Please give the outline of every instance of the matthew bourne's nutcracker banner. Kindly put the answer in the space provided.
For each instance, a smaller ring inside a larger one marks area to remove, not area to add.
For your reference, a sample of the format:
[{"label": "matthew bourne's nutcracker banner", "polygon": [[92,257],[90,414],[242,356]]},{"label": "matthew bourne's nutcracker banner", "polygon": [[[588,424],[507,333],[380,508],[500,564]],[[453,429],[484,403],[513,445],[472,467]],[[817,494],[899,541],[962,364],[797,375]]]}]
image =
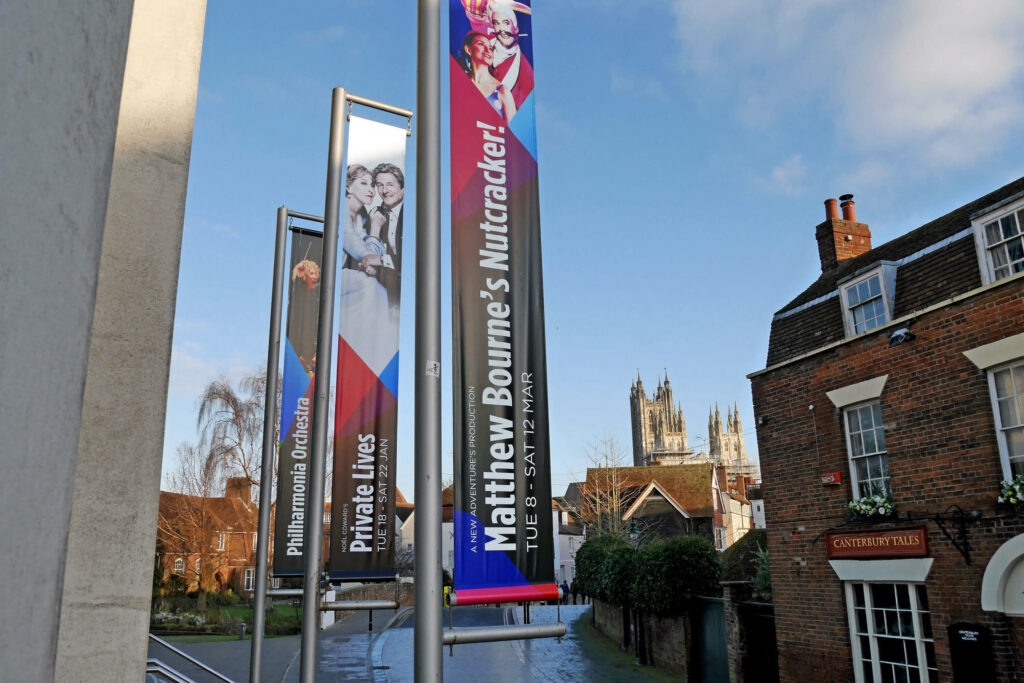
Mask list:
[{"label": "matthew bourne's nutcracker banner", "polygon": [[450,0],[450,54],[455,481],[454,517],[455,553],[454,593],[458,604],[547,599],[556,596],[552,529],[546,373],[534,105],[531,4],[504,0]]}]

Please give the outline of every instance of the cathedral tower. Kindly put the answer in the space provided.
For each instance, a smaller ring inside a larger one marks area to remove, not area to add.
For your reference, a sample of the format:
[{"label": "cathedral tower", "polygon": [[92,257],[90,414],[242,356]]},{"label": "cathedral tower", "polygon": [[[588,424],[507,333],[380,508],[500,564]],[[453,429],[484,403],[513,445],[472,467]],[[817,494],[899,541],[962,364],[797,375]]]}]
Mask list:
[{"label": "cathedral tower", "polygon": [[633,466],[645,466],[659,463],[674,464],[682,458],[692,456],[687,440],[686,422],[681,407],[674,403],[671,386],[666,372],[664,380],[660,378],[652,399],[648,398],[639,375],[631,385],[630,400],[633,446]]}]

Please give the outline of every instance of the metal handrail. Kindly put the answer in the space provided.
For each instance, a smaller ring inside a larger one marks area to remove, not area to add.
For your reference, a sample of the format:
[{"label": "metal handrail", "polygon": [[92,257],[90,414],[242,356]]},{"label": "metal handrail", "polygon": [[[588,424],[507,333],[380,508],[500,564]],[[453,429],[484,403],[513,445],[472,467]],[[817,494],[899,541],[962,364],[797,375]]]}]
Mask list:
[{"label": "metal handrail", "polygon": [[146,673],[156,673],[171,679],[175,683],[197,683],[160,660],[153,658],[147,659]]},{"label": "metal handrail", "polygon": [[150,633],[149,638],[212,675],[226,683],[236,683],[232,680],[198,660],[172,645],[166,641]]}]

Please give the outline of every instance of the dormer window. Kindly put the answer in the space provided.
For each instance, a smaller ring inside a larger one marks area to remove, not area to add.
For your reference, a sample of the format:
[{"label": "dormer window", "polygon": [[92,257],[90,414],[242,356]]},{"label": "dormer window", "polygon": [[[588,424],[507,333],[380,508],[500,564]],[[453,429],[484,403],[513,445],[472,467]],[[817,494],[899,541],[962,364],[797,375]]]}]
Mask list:
[{"label": "dormer window", "polygon": [[1024,209],[1004,216],[997,220],[989,222],[984,225],[984,232],[985,244],[992,270],[993,280],[998,280],[1017,272],[1024,270],[1024,223]]},{"label": "dormer window", "polygon": [[974,229],[983,283],[989,284],[1024,271],[1024,199],[1016,195],[1008,201],[972,216],[972,224]]},{"label": "dormer window", "polygon": [[895,281],[895,264],[884,264],[840,286],[841,299],[844,309],[844,323],[848,337],[885,325],[891,318],[892,285]]}]

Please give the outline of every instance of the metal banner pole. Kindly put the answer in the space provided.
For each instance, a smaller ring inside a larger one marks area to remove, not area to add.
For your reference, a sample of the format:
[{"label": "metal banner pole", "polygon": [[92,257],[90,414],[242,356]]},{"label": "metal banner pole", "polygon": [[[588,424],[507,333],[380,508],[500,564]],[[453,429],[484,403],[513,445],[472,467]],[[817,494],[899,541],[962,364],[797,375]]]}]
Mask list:
[{"label": "metal banner pole", "polygon": [[416,683],[441,682],[442,676],[441,478],[440,283],[440,87],[440,0],[418,0],[418,57],[416,172],[416,305],[414,374],[415,378],[415,493],[416,515],[415,564],[414,668]]},{"label": "metal banner pole", "polygon": [[315,679],[320,608],[319,587],[322,561],[325,457],[326,453],[336,271],[344,145],[346,101],[344,88],[337,87],[332,90],[332,101],[325,203],[317,345],[317,361],[315,366],[311,461],[307,483],[306,528],[304,547],[305,570],[303,589],[303,610],[301,644],[300,682],[313,683]]},{"label": "metal banner pole", "polygon": [[276,443],[275,430],[277,419],[277,393],[279,381],[279,362],[287,232],[287,209],[282,205],[277,211],[277,222],[272,290],[265,392],[262,456],[259,497],[257,542],[254,551],[257,557],[253,613],[253,627],[250,660],[250,683],[258,683],[260,679],[262,646],[265,622],[265,601],[267,585],[271,495],[275,447]]}]

